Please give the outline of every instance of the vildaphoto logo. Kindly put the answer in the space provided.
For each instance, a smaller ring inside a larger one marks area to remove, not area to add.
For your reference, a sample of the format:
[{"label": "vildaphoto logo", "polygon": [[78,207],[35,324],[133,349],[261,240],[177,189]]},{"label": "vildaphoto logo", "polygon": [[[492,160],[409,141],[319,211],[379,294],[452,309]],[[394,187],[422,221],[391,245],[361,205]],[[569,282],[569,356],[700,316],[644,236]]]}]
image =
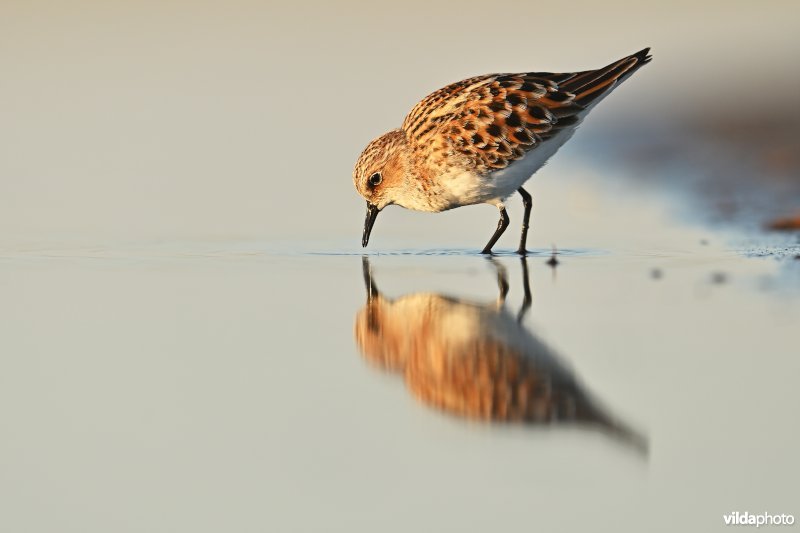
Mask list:
[{"label": "vildaphoto logo", "polygon": [[734,512],[722,516],[726,525],[748,525],[757,527],[771,525],[793,525],[795,521],[794,516],[790,514],[780,514],[770,515],[769,513],[755,514],[747,512]]}]

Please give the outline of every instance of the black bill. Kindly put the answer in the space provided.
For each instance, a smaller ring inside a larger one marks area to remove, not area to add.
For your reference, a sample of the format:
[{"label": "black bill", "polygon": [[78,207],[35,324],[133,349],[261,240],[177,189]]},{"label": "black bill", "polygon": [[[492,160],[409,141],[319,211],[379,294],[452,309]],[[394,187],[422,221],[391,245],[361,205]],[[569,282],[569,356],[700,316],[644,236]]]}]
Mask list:
[{"label": "black bill", "polygon": [[367,201],[367,210],[365,219],[364,230],[362,240],[362,246],[365,247],[367,246],[372,229],[379,212],[380,212],[379,208],[375,205],[371,204]]}]

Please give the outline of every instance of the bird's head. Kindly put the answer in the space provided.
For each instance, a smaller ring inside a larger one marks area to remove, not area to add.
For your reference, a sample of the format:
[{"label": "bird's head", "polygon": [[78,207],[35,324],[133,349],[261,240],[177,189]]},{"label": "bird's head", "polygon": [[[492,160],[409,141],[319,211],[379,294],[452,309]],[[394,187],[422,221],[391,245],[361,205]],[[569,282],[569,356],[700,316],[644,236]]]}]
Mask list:
[{"label": "bird's head", "polygon": [[404,200],[407,195],[406,189],[411,181],[411,161],[409,145],[405,133],[397,128],[371,141],[360,156],[355,166],[353,174],[354,185],[359,193],[367,202],[367,208],[362,245],[366,247],[373,226],[379,212],[388,205],[395,204],[406,206]]}]

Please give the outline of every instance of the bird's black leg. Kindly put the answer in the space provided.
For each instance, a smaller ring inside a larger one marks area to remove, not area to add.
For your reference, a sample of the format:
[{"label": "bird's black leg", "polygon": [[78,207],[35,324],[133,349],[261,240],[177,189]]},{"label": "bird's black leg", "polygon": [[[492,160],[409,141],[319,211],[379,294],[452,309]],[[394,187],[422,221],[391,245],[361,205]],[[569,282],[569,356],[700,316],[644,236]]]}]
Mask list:
[{"label": "bird's black leg", "polygon": [[527,234],[529,227],[529,222],[532,206],[532,198],[530,194],[521,187],[517,190],[522,197],[524,206],[524,214],[519,248],[517,253],[523,256],[527,254],[526,246]]},{"label": "bird's black leg", "polygon": [[504,232],[509,224],[509,218],[504,206],[501,204],[499,208],[501,217],[498,223],[497,228],[493,235],[487,244],[484,248],[481,253],[486,254],[491,254],[491,249],[496,242]]}]

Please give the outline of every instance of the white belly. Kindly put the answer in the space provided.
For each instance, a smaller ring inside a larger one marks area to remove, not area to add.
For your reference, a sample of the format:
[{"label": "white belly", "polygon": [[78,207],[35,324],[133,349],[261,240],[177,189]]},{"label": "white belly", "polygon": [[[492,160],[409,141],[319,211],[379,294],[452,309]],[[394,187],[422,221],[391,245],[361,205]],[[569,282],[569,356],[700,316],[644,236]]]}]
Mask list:
[{"label": "white belly", "polygon": [[445,176],[441,181],[445,187],[446,192],[444,200],[445,204],[436,210],[449,209],[466,205],[485,203],[496,205],[515,192],[571,137],[578,125],[562,131],[528,152],[523,158],[515,161],[505,168],[486,175],[482,175],[472,172],[460,172]]},{"label": "white belly", "polygon": [[505,168],[494,172],[488,175],[485,180],[495,192],[495,197],[485,201],[495,203],[501,201],[515,192],[537,171],[541,168],[574,133],[577,128],[577,123],[574,127],[566,128],[526,154],[523,158],[515,161]]}]

